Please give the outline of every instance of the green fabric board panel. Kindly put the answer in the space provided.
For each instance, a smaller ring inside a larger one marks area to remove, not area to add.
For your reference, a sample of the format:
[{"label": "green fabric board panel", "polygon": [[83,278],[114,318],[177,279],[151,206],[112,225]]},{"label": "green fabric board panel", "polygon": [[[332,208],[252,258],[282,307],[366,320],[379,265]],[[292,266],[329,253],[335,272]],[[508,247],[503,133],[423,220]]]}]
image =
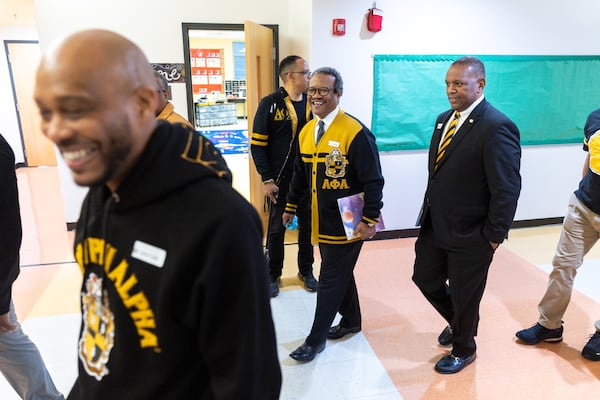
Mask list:
[{"label": "green fabric board panel", "polygon": [[[581,143],[583,139],[582,129],[588,114],[600,106],[600,56],[560,56],[478,55],[486,67],[486,86],[484,90],[486,99],[515,122],[520,129],[522,145],[536,145],[574,143]],[[372,126],[380,151],[428,149],[436,117],[443,111],[450,109],[445,90],[445,75],[452,62],[461,57],[456,55],[374,55],[374,82]]]}]

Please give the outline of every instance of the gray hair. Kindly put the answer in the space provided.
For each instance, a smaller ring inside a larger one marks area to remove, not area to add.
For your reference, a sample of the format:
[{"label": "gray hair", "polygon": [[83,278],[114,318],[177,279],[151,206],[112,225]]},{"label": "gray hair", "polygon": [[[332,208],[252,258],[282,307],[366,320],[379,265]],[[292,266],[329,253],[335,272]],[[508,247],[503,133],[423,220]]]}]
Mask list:
[{"label": "gray hair", "polygon": [[155,76],[156,76],[159,87],[158,89],[165,91],[168,91],[168,82],[164,75],[160,72],[162,71],[155,71]]},{"label": "gray hair", "polygon": [[342,78],[340,74],[335,68],[329,67],[322,67],[313,71],[312,75],[310,76],[313,76],[317,74],[323,74],[333,76],[335,79],[334,88],[335,92],[339,94],[343,91],[343,82]]}]

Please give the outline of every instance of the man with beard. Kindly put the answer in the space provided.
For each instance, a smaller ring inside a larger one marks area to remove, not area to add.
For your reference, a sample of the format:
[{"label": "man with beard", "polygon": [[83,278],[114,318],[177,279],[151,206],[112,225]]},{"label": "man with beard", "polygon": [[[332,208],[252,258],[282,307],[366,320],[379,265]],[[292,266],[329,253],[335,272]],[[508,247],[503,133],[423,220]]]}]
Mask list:
[{"label": "man with beard", "polygon": [[256,211],[231,187],[231,175],[221,155],[208,140],[185,126],[156,120],[157,96],[155,76],[144,54],[133,42],[111,31],[87,30],[72,34],[52,45],[43,57],[37,72],[34,95],[41,114],[43,133],[57,145],[77,184],[90,187],[79,217],[74,247],[76,259],[83,273],[81,298],[82,324],[78,346],[79,374],[68,399],[147,399],[151,398],[240,399],[278,399],[281,381],[264,258],[262,252],[262,227]]}]

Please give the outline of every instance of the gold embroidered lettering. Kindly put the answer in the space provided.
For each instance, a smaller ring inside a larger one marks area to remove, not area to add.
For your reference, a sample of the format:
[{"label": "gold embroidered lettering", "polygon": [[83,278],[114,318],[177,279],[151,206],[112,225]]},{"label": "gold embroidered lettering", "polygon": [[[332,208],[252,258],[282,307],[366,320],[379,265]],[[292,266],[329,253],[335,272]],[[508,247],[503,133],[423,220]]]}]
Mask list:
[{"label": "gold embroidered lettering", "polygon": [[105,242],[103,239],[93,238],[88,238],[87,241],[88,252],[89,262],[99,265],[103,265],[104,253],[104,248]]}]

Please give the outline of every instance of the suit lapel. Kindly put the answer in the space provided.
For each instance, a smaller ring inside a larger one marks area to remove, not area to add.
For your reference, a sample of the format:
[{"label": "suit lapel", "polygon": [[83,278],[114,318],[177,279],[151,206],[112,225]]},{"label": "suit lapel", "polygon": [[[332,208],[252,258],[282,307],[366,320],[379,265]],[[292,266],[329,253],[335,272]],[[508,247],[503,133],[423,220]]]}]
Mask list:
[{"label": "suit lapel", "polygon": [[436,158],[443,132],[448,120],[452,114],[454,110],[449,110],[438,118],[435,125],[434,130],[432,137],[432,141],[430,146],[429,159],[429,170],[433,172]]},{"label": "suit lapel", "polygon": [[[452,157],[452,153],[469,134],[477,122],[481,115],[487,107],[487,103],[485,98],[471,113],[467,119],[465,120],[457,131],[454,137],[446,149],[437,169],[439,171],[448,158]],[[441,136],[441,132],[438,136],[437,141],[436,154],[439,143]],[[449,117],[449,115],[445,120],[444,125],[445,126]],[[430,163],[433,170],[433,165],[430,158]],[[435,155],[433,159],[435,162]]]}]

